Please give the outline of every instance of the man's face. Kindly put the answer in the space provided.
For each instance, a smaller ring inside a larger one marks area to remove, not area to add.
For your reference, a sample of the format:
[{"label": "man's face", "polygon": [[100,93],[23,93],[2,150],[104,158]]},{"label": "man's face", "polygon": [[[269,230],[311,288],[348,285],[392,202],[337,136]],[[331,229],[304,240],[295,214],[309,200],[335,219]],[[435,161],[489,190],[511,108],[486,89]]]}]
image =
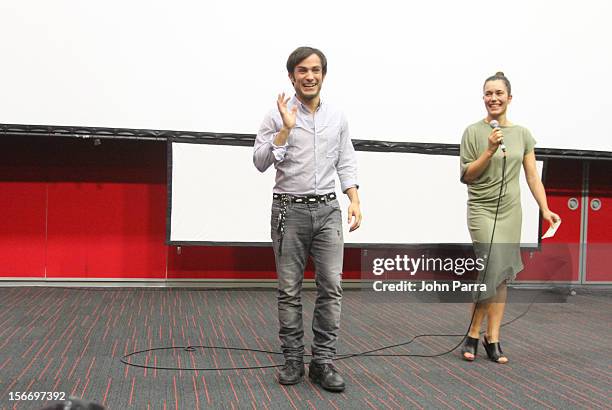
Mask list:
[{"label": "man's face", "polygon": [[491,117],[496,118],[505,113],[508,105],[513,97],[508,95],[506,86],[503,80],[495,80],[493,81],[488,81],[484,87],[484,94],[483,99],[488,113]]},{"label": "man's face", "polygon": [[297,95],[300,100],[304,102],[311,100],[319,96],[322,84],[325,76],[322,69],[321,61],[318,55],[313,54],[298,63],[293,73],[288,75],[293,84]]}]

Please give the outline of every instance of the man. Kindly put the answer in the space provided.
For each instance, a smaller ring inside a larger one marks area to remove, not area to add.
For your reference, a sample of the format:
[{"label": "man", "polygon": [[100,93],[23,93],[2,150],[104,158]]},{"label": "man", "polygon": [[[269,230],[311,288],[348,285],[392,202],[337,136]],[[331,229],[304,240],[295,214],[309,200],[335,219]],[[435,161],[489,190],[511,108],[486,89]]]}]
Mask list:
[{"label": "man", "polygon": [[288,76],[295,90],[295,96],[286,99],[284,93],[278,96],[277,107],[266,116],[256,137],[253,160],[258,170],[263,172],[273,164],[276,169],[276,183],[273,190],[271,229],[278,281],[279,336],[286,362],[277,375],[279,383],[286,385],[300,383],[305,373],[303,358],[304,352],[301,292],[305,266],[309,255],[314,259],[317,293],[312,326],[313,333],[312,358],[309,367],[309,378],[327,390],[339,392],[344,391],[345,383],[331,362],[335,356],[340,320],[342,288],[343,240],[341,213],[335,192],[335,174],[339,177],[342,190],[351,200],[348,210],[348,220],[351,232],[359,227],[362,218],[357,190],[356,161],[354,149],[349,135],[347,122],[343,114],[320,99],[320,92],[327,70],[327,59],[321,51],[311,47],[298,47],[287,59]]}]

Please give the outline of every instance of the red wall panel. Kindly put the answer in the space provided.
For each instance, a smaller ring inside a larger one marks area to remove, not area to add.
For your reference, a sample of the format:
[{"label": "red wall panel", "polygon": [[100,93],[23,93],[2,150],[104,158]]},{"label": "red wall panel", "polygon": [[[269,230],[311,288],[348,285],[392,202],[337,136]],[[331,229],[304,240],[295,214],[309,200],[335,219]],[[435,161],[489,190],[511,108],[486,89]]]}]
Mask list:
[{"label": "red wall panel", "polygon": [[[274,256],[272,247],[226,247],[204,246],[181,246],[179,251],[177,246],[169,246],[168,257],[168,279],[228,279],[247,280],[251,281],[260,279],[275,280],[276,276]],[[361,258],[360,249],[345,249],[343,279],[359,279],[361,275]],[[309,259],[304,277],[308,279],[314,278],[314,265]]]},{"label": "red wall panel", "polygon": [[38,279],[43,278],[45,273],[46,231],[46,176],[44,168],[45,154],[45,149],[39,145],[37,141],[0,138],[0,277],[23,277]]},{"label": "red wall panel", "polygon": [[247,280],[272,279],[276,278],[273,252],[271,247],[186,246],[168,246],[168,279],[230,279]]},{"label": "red wall panel", "polygon": [[161,279],[165,278],[165,208],[166,188],[164,184],[69,182],[61,183],[50,183],[49,192],[48,259],[48,277],[115,278],[144,278]]},{"label": "red wall panel", "polygon": [[166,157],[166,144],[159,142],[104,140],[98,146],[90,140],[61,140],[62,148],[56,149],[50,147],[53,159],[49,167],[48,244],[48,262],[47,274],[49,278],[101,278],[118,279],[139,278],[164,279],[166,272],[166,247],[164,243],[167,195],[165,169]]},{"label": "red wall panel", "polygon": [[103,140],[101,144],[94,144],[92,140],[43,137],[25,137],[0,140],[1,164],[0,205],[3,212],[0,218],[1,269],[0,275],[42,277],[46,268],[48,278],[165,278],[166,268],[165,226],[167,197],[166,178],[166,144],[162,142]]},{"label": "red wall panel", "polygon": [[45,273],[45,230],[46,184],[42,182],[20,182],[0,181],[0,277],[14,277],[43,278]]},{"label": "red wall panel", "polygon": [[[612,176],[612,161],[594,161],[590,163],[589,182],[589,194],[586,260],[586,282],[612,282]],[[601,205],[600,210],[594,210],[591,206],[597,199]]]}]

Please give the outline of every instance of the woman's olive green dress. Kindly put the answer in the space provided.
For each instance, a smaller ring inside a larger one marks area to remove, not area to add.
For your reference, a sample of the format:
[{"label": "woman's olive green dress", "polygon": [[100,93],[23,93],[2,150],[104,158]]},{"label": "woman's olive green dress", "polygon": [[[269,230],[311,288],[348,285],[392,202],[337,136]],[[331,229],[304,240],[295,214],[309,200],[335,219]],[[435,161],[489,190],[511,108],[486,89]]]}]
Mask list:
[{"label": "woman's olive green dress", "polygon": [[[516,125],[502,127],[506,149],[506,164],[504,185],[496,223],[495,218],[502,180],[503,160],[504,156],[501,148],[494,154],[484,172],[474,181],[468,185],[468,203],[467,222],[477,257],[487,257],[486,269],[480,272],[479,282],[487,285],[487,291],[474,294],[478,302],[496,295],[496,289],[503,281],[512,281],[523,268],[520,252],[520,246],[522,215],[519,179],[524,156],[534,149],[535,141],[531,134],[526,128]],[[492,130],[488,123],[482,120],[467,127],[462,138],[460,149],[461,181],[469,164],[479,158],[488,146],[488,138]],[[490,247],[494,225],[493,245]]]}]

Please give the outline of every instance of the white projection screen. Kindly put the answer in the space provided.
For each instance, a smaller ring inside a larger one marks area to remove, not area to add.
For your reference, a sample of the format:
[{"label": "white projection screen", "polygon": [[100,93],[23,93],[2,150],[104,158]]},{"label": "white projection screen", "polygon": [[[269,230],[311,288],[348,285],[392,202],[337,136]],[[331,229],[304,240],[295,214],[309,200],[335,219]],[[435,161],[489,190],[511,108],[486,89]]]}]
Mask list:
[{"label": "white projection screen", "polygon": [[253,134],[278,93],[291,91],[284,64],[289,53],[300,44],[321,48],[328,56],[329,68],[322,97],[345,110],[354,139],[457,144],[464,127],[483,117],[482,84],[485,78],[501,69],[512,82],[514,99],[508,112],[512,121],[530,128],[540,148],[612,151],[610,128],[602,126],[612,111],[611,89],[612,55],[610,51],[612,4],[609,0],[517,0],[510,2],[435,0],[414,2],[390,0],[312,0],[303,4],[277,0],[116,0],[94,1],[70,0],[0,1],[0,90],[0,123],[144,129]]},{"label": "white projection screen", "polygon": [[[464,244],[471,243],[466,223],[467,188],[459,180],[459,158],[454,156],[407,153],[357,151],[357,157],[359,170],[360,196],[364,218],[362,226],[350,234],[345,220],[344,239],[348,246],[403,244]],[[253,149],[249,147],[173,142],[171,148],[170,224],[169,241],[176,244],[270,244],[270,212],[275,171],[272,166],[264,174],[256,170],[252,161]],[[521,178],[523,217],[522,243],[526,246],[538,246],[539,211],[522,176]],[[348,201],[345,195],[341,195],[343,218],[347,216]],[[542,161],[537,162],[541,174]],[[336,185],[339,194],[339,181]]]}]

